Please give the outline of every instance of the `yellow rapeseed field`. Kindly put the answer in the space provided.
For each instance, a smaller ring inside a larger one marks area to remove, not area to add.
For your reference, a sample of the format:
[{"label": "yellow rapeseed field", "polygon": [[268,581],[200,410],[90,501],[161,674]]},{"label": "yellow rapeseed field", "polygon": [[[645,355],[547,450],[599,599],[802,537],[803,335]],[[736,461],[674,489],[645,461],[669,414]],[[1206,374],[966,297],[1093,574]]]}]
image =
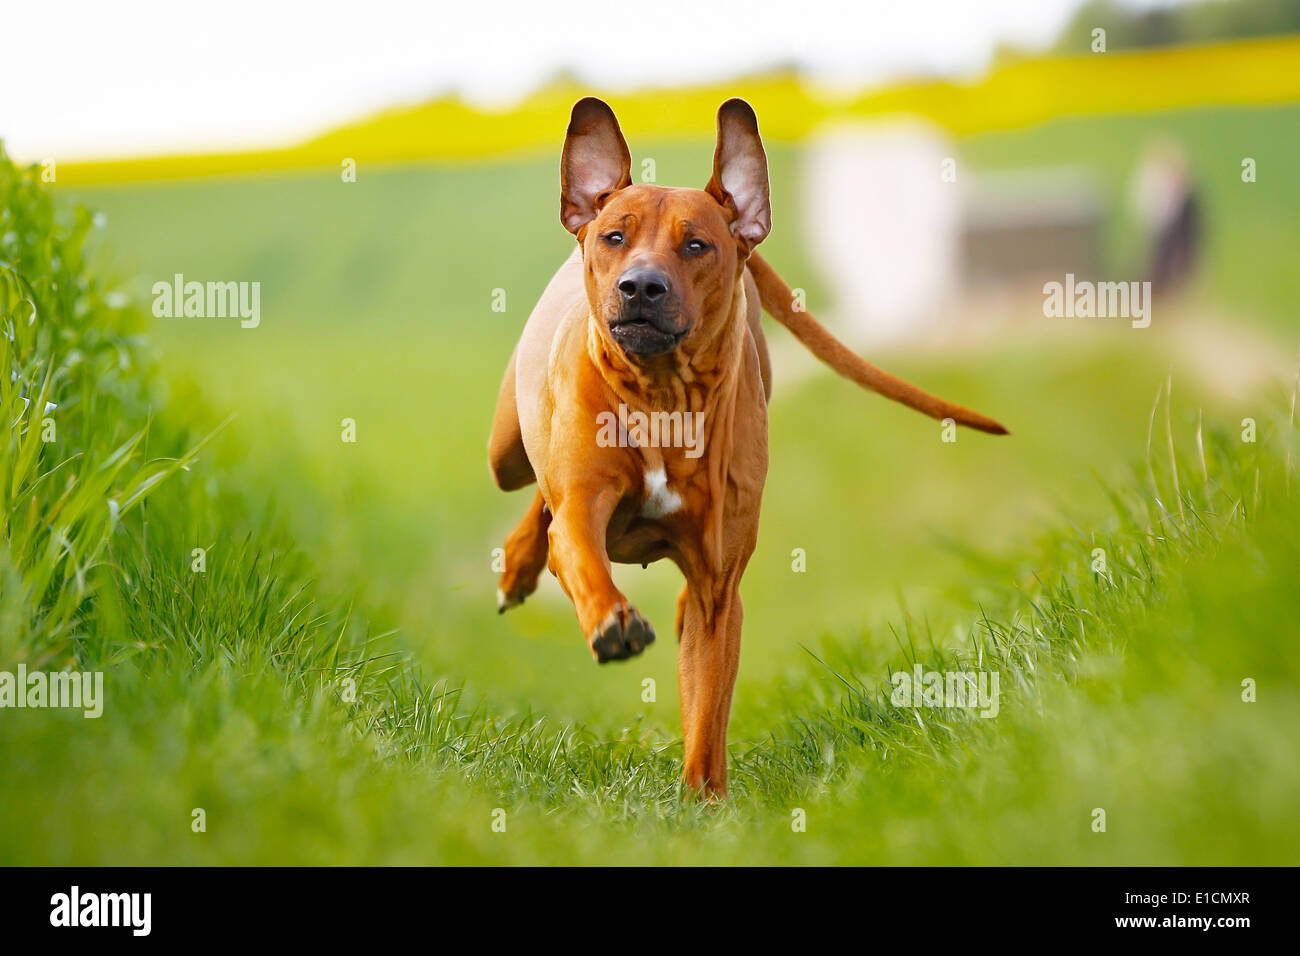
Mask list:
[{"label": "yellow rapeseed field", "polygon": [[[1027,126],[1060,115],[1153,111],[1205,105],[1272,104],[1300,100],[1300,36],[1204,46],[1015,60],[997,65],[984,78],[968,83],[940,80],[912,81],[854,95],[818,90],[790,71],[683,89],[652,89],[608,95],[628,136],[644,141],[710,136],[713,112],[722,100],[739,94],[754,103],[767,139],[798,142],[815,124],[834,117],[903,114],[925,116],[957,134]],[[574,99],[601,91],[559,81],[505,110],[482,109],[450,97],[388,110],[297,145],[275,150],[59,164],[60,185],[184,178],[281,169],[337,167],[347,158],[366,164],[427,160],[475,160],[506,153],[555,148]]]}]

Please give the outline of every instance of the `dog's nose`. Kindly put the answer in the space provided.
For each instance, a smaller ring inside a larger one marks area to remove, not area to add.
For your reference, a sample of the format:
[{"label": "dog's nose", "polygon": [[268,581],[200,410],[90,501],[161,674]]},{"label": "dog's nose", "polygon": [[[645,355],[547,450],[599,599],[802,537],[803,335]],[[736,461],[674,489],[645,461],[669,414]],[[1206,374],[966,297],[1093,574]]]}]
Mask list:
[{"label": "dog's nose", "polygon": [[635,267],[626,271],[619,279],[618,288],[624,299],[630,301],[639,298],[650,304],[656,303],[668,293],[668,280],[662,273],[650,267]]}]

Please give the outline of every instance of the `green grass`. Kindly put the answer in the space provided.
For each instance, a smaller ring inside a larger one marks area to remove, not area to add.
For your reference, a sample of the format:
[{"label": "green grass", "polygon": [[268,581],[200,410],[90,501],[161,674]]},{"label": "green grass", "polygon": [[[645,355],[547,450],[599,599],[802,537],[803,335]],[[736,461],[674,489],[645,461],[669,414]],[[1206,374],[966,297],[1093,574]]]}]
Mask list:
[{"label": "green grass", "polygon": [[[710,811],[681,800],[673,645],[666,639],[630,664],[596,668],[553,582],[521,610],[495,615],[491,555],[526,503],[491,487],[483,450],[500,372],[533,298],[570,242],[555,223],[552,161],[363,170],[358,184],[308,176],[113,188],[88,198],[106,213],[117,254],[81,262],[77,220],[57,217],[33,182],[5,174],[5,214],[25,217],[0,258],[36,289],[45,337],[22,341],[24,381],[51,379],[60,442],[33,449],[30,429],[9,432],[7,488],[0,572],[0,670],[39,659],[107,670],[108,706],[100,721],[55,711],[0,711],[0,862],[227,862],[1181,863],[1294,861],[1297,848],[1296,666],[1286,622],[1296,619],[1296,498],[1288,491],[1289,391],[1241,402],[1224,399],[1178,358],[1173,338],[1097,327],[1022,333],[965,353],[894,354],[882,364],[1009,422],[1014,437],[939,443],[937,426],[823,376],[783,385],[779,354],[764,525],[745,585],[746,635],[732,731],[733,801]],[[144,320],[110,296],[107,262],[140,303],[158,277],[261,280],[262,328],[215,320],[155,320],[151,352],[137,334]],[[997,719],[888,707],[885,676],[914,662],[997,670],[1004,694]],[[667,635],[676,575],[658,567],[620,571],[620,581]],[[970,144],[988,166],[1051,157],[1056,128]],[[702,182],[707,149],[656,150],[661,182]],[[1174,494],[1162,406],[1148,454],[1151,403],[1174,365],[1176,399],[1167,425],[1179,452],[1179,496]],[[1258,325],[1275,326],[1289,280],[1271,271],[1277,256],[1260,260]],[[820,294],[787,229],[767,249],[792,282]],[[777,222],[791,222],[793,154],[773,151]],[[72,549],[49,549],[61,495],[83,502]],[[109,523],[106,501],[153,474],[167,474],[143,502]],[[1210,302],[1246,281],[1223,266],[1200,292]],[[145,431],[102,486],[91,482],[115,449]],[[232,412],[237,416],[180,471],[173,465]],[[1260,420],[1258,444],[1238,441],[1243,416]],[[1109,554],[1109,579],[1089,570],[1093,547]],[[191,548],[208,548],[207,573],[190,572]],[[341,418],[357,419],[358,443],[340,442]],[[1258,680],[1259,703],[1240,701],[1242,678]],[[1090,832],[1093,807],[1108,810],[1108,833]],[[793,547],[808,551],[808,573],[791,573]],[[792,808],[808,811],[808,833],[791,832]],[[1117,119],[1113,135],[1135,141],[1141,129]],[[207,833],[190,832],[193,808],[207,811]],[[507,313],[489,310],[496,287],[507,289]],[[508,811],[506,834],[490,829],[496,807]],[[641,701],[644,678],[657,680],[658,701]],[[1276,110],[1253,134],[1269,141]]]}]

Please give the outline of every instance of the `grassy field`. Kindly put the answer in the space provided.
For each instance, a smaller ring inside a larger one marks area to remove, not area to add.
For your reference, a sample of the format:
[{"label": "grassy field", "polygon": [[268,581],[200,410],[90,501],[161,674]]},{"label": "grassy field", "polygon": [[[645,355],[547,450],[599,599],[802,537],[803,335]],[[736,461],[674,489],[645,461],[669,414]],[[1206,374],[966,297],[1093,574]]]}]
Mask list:
[{"label": "grassy field", "polygon": [[[1296,547],[1290,384],[1262,382],[1247,399],[1221,394],[1179,347],[1179,328],[1032,324],[960,349],[875,355],[886,367],[1009,423],[1013,437],[940,443],[937,425],[819,375],[784,385],[778,351],[770,474],[759,546],[745,581],[746,633],[731,733],[735,800],[709,811],[681,801],[674,646],[663,640],[632,663],[596,668],[553,581],[522,609],[497,617],[490,557],[527,502],[495,491],[486,472],[485,443],[500,372],[536,295],[572,242],[555,223],[555,157],[363,170],[356,184],[325,173],[118,186],[73,195],[106,214],[108,242],[62,322],[118,316],[96,375],[78,358],[95,326],[29,348],[32,369],[52,361],[85,392],[34,474],[80,451],[83,471],[148,423],[139,456],[177,457],[234,414],[186,470],[172,471],[83,563],[92,581],[64,583],[75,600],[61,645],[30,622],[37,597],[12,585],[40,565],[11,532],[30,495],[10,493],[0,662],[75,660],[108,671],[109,707],[97,722],[52,711],[3,712],[0,862],[637,862],[1128,863],[1293,862],[1300,844],[1295,728],[1300,698],[1294,643]],[[1181,314],[1232,314],[1232,334],[1295,347],[1297,185],[1279,173],[1295,145],[1296,107],[1074,119],[963,140],[963,155],[981,169],[1061,160],[1089,163],[1117,195],[1137,148],[1155,125],[1190,144],[1214,226],[1205,275]],[[113,312],[111,272],[136,302],[177,271],[189,278],[261,281],[261,327],[220,319],[154,319],[145,353],[134,314]],[[1003,705],[996,720],[890,708],[883,677],[915,662],[999,671]],[[772,149],[776,230],[764,251],[818,311],[821,293],[791,230],[795,150]],[[620,568],[619,581],[664,635],[670,631],[676,572]],[[662,182],[703,183],[708,144],[650,145]],[[1108,254],[1122,262],[1135,251],[1131,226],[1119,216],[1108,225]],[[1240,155],[1279,170],[1242,193]],[[1172,373],[1174,401],[1158,410],[1155,451],[1147,451],[1152,407]],[[69,252],[33,242],[27,270],[46,268]],[[1239,441],[1244,416],[1261,423],[1258,444]],[[59,489],[47,480],[36,497],[57,514]],[[208,548],[207,573],[190,572],[191,548]],[[1258,703],[1241,702],[1242,679],[1258,680]],[[1090,570],[1095,547],[1109,554],[1109,575]],[[342,419],[356,419],[358,442],[340,441]],[[806,549],[808,572],[791,571],[791,549]],[[791,832],[793,808],[808,812],[808,832]],[[1107,834],[1089,828],[1096,807],[1109,813]],[[191,832],[191,810],[206,810],[207,832]],[[507,811],[507,832],[492,831],[493,808]],[[1177,493],[1164,428],[1178,450]],[[492,312],[493,289],[506,290],[507,311]]]}]

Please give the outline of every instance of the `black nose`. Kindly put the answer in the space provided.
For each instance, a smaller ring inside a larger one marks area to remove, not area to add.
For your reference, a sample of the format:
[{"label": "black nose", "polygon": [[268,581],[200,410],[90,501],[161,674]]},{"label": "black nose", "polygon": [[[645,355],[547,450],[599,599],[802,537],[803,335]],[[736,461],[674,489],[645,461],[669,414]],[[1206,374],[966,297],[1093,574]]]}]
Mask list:
[{"label": "black nose", "polygon": [[644,267],[635,267],[626,271],[620,278],[618,288],[625,301],[629,301],[639,298],[650,304],[655,304],[668,293],[668,280],[663,274],[652,268]]}]

